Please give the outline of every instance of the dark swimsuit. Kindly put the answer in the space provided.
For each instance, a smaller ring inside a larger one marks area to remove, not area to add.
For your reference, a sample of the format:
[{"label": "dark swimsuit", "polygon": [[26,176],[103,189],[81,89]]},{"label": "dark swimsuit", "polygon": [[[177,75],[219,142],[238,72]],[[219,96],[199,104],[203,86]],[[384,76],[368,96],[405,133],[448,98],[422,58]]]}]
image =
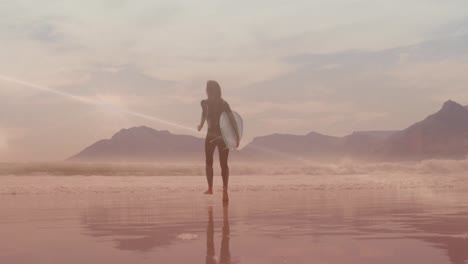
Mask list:
[{"label": "dark swimsuit", "polygon": [[212,187],[213,183],[213,159],[215,148],[218,147],[219,158],[222,172],[223,186],[227,187],[228,183],[229,173],[228,160],[229,150],[226,146],[222,138],[220,124],[220,118],[222,113],[225,112],[230,113],[231,111],[229,104],[225,100],[212,101],[206,100],[201,101],[202,111],[203,117],[205,117],[208,124],[208,130],[205,141],[206,172],[209,187]]}]

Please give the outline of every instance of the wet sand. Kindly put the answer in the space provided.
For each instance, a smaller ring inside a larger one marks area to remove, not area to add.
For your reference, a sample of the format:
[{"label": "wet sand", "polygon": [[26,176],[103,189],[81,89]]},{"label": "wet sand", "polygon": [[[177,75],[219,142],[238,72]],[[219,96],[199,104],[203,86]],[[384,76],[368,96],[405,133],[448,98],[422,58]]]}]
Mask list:
[{"label": "wet sand", "polygon": [[0,263],[426,263],[468,263],[468,177],[461,175],[352,175],[316,176],[306,175],[260,176],[245,176],[231,177],[230,204],[222,204],[219,177],[215,177],[216,194],[212,196],[203,195],[205,184],[204,178],[199,176],[119,177],[103,176],[0,176],[0,235]]}]

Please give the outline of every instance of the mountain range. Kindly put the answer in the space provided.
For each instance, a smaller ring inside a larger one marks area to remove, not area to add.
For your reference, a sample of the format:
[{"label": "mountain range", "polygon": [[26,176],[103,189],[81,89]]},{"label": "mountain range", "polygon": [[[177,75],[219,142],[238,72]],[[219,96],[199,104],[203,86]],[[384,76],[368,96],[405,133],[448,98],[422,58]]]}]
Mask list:
[{"label": "mountain range", "polygon": [[[273,134],[255,138],[240,151],[233,152],[232,158],[241,161],[254,161],[277,160],[289,161],[300,160],[334,160],[346,158],[359,160],[392,161],[435,159],[461,159],[466,158],[468,151],[468,108],[449,100],[443,104],[442,108],[437,112],[403,130],[385,131],[358,131],[343,137],[335,137],[312,132],[305,135]],[[204,139],[186,135],[176,135],[166,131],[158,131],[148,127],[141,126],[121,130],[109,139],[100,140],[69,159],[79,161],[170,161],[203,160]]]},{"label": "mountain range", "polygon": [[150,161],[161,160],[165,161],[172,160],[190,160],[200,156],[200,152],[204,146],[204,139],[199,138],[187,135],[175,135],[166,130],[160,131],[143,126],[126,129],[122,129],[109,139],[104,139],[96,142],[70,158],[68,160],[89,161]]}]

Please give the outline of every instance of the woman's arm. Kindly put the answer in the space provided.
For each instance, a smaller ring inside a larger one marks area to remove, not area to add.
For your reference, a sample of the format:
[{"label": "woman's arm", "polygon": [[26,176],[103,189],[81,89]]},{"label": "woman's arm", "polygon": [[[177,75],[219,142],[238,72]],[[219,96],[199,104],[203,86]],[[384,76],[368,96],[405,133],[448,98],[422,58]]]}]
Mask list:
[{"label": "woman's arm", "polygon": [[203,127],[206,120],[206,116],[202,113],[200,123],[198,126],[198,131],[201,131]]},{"label": "woman's arm", "polygon": [[198,126],[198,131],[201,131],[203,127],[206,120],[206,103],[204,99],[203,101],[201,101],[202,112],[201,117],[200,124]]}]

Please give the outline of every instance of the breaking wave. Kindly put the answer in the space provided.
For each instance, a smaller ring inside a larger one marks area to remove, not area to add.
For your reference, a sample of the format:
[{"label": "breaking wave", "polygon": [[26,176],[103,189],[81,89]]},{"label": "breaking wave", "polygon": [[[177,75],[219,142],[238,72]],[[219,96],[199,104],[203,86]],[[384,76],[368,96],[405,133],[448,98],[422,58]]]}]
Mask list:
[{"label": "breaking wave", "polygon": [[[231,175],[355,175],[378,174],[451,174],[462,173],[468,171],[468,160],[427,160],[418,162],[378,163],[367,163],[348,161],[344,161],[333,163],[310,163],[306,165],[296,165],[269,163],[236,163],[230,165]],[[204,166],[199,164],[162,164],[140,163],[87,163],[65,162],[58,162],[56,163],[0,163],[0,176],[73,176],[77,175],[84,176],[199,176],[204,175],[205,171]]]}]

